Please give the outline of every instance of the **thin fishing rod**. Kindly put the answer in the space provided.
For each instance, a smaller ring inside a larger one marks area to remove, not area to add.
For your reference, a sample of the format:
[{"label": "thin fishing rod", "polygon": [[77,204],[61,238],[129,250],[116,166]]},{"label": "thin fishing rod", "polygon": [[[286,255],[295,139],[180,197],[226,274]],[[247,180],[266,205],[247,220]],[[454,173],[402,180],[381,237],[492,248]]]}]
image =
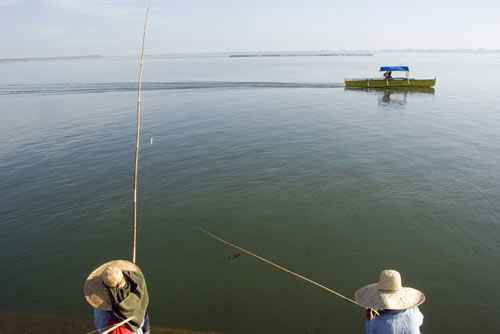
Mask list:
[{"label": "thin fishing rod", "polygon": [[103,332],[102,334],[106,334],[109,333],[115,329],[128,322],[134,318],[136,317],[134,316],[133,316],[129,318],[119,323],[118,323],[112,327]]},{"label": "thin fishing rod", "polygon": [[136,143],[135,160],[134,177],[133,200],[133,247],[132,262],[135,263],[136,257],[136,218],[137,214],[136,210],[137,204],[137,183],[138,165],[139,145],[140,123],[140,110],[142,78],[143,60],[144,56],[145,42],[147,21],[151,2],[150,0],[147,8],[144,25],[142,45],[142,49],[140,62],[139,77],[138,86],[137,109],[137,126]]},{"label": "thin fishing rod", "polygon": [[268,260],[250,252],[236,245],[232,244],[209,232],[200,227],[199,229],[213,238],[223,243],[239,250],[258,259],[271,265],[290,274],[306,281],[327,291],[343,299],[344,300],[363,308],[363,309],[367,309],[360,305],[355,301],[327,287],[316,282],[315,282],[308,278],[291,271]]},{"label": "thin fishing rod", "polygon": [[[124,324],[130,321],[136,317],[134,316],[133,316],[129,318],[119,323],[118,323],[111,327],[107,326],[90,332],[84,333],[87,334],[91,334],[95,333],[106,334],[110,332]],[[101,332],[102,331],[104,332]]]}]

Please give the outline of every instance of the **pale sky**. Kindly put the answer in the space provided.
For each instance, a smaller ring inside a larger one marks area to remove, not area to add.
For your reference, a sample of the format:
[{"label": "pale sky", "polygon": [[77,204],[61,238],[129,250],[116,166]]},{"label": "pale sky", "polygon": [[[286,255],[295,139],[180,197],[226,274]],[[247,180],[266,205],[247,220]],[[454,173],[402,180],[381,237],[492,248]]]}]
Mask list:
[{"label": "pale sky", "polygon": [[[391,1],[357,0],[211,0],[153,0],[147,29],[146,54],[212,52],[349,50],[363,49],[378,50],[382,49],[429,48],[453,49],[458,48],[481,48],[500,49],[500,0],[451,1],[445,0]],[[139,55],[147,0],[0,0],[0,58],[67,56],[99,54],[97,55]]]}]

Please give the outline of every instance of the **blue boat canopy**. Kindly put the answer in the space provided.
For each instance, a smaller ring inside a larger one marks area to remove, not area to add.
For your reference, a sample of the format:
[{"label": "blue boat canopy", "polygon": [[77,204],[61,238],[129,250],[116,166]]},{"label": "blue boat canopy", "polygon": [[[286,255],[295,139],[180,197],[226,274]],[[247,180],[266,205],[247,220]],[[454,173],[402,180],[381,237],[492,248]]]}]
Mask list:
[{"label": "blue boat canopy", "polygon": [[409,71],[409,67],[407,66],[383,66],[385,67],[380,67],[380,71]]}]

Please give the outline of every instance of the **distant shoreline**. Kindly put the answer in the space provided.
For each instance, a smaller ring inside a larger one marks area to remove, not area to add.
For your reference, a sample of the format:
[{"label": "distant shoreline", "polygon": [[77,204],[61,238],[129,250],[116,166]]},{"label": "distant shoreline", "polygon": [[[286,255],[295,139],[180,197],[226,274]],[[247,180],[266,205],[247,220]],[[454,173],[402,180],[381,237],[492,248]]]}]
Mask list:
[{"label": "distant shoreline", "polygon": [[382,53],[424,53],[439,54],[443,53],[448,54],[496,54],[500,53],[500,49],[486,49],[484,48],[470,49],[415,49],[407,48],[409,49],[382,49],[375,52]]},{"label": "distant shoreline", "polygon": [[14,58],[0,59],[0,63],[9,63],[20,62],[41,61],[66,60],[80,60],[95,59],[99,59],[103,57],[99,55],[89,55],[87,56],[73,56],[51,57],[46,57],[24,58]]},{"label": "distant shoreline", "polygon": [[228,57],[296,57],[319,56],[330,56],[328,57],[335,56],[373,56],[373,53],[348,53],[340,52],[338,53],[296,53],[298,54],[292,53],[286,53],[252,54],[232,54]]},{"label": "distant shoreline", "polygon": [[[500,54],[500,49],[487,49],[483,48],[471,49],[409,49],[391,49],[369,50],[362,49],[354,50],[342,50],[334,51],[330,50],[316,51],[257,51],[235,52],[204,52],[182,53],[168,53],[146,54],[145,57],[174,57],[212,55],[219,55],[225,57],[239,57],[243,58],[248,57],[290,57],[325,56],[329,57],[356,56],[373,56],[380,53],[402,53],[435,54]],[[0,58],[0,63],[13,63],[37,61],[62,61],[85,60],[120,57],[138,57],[141,55],[112,55],[108,56],[96,55],[88,55],[84,56],[67,56],[45,57],[6,58]]]}]

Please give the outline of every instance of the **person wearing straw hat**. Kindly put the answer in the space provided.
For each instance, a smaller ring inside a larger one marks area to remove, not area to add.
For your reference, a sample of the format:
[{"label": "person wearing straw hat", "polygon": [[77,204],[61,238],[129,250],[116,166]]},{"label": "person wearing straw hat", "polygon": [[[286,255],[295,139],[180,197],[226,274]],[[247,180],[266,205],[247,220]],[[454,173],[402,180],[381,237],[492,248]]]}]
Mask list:
[{"label": "person wearing straw hat", "polygon": [[119,323],[128,319],[133,318],[109,333],[115,334],[149,334],[149,318],[147,314],[147,307],[149,302],[149,298],[145,279],[139,267],[129,261],[121,260],[115,260],[103,264],[93,271],[88,277],[84,286],[84,293],[86,300],[94,309],[94,325],[101,333]]},{"label": "person wearing straw hat", "polygon": [[400,273],[394,270],[383,270],[380,275],[378,283],[370,284],[359,289],[355,293],[355,301],[360,305],[367,308],[367,321],[365,326],[368,334],[420,334],[420,327],[423,323],[423,315],[417,307],[425,301],[425,295],[418,290],[408,287],[403,287]]}]

